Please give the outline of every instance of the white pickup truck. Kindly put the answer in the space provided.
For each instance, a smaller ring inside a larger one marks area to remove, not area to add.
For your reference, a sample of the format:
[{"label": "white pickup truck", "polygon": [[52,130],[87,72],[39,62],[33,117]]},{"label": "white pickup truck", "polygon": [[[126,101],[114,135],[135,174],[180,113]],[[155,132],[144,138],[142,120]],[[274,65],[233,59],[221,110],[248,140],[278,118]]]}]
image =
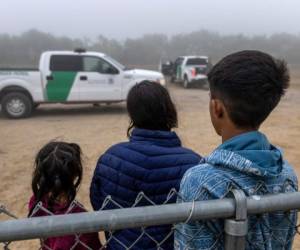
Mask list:
[{"label": "white pickup truck", "polygon": [[163,75],[159,72],[137,69],[129,69],[110,57],[104,54],[96,52],[87,52],[84,50],[77,50],[73,51],[52,51],[44,52],[41,56],[39,65],[39,69],[0,69],[0,100],[2,112],[9,118],[21,118],[30,116],[34,108],[43,103],[106,103],[121,102],[126,100],[129,90],[136,84],[144,80],[152,80],[164,85],[165,81]]},{"label": "white pickup truck", "polygon": [[171,82],[179,82],[183,84],[184,88],[187,88],[191,86],[191,84],[195,83],[202,84],[206,84],[207,82],[207,74],[211,67],[211,64],[208,57],[206,56],[182,56],[177,58],[172,66]]}]

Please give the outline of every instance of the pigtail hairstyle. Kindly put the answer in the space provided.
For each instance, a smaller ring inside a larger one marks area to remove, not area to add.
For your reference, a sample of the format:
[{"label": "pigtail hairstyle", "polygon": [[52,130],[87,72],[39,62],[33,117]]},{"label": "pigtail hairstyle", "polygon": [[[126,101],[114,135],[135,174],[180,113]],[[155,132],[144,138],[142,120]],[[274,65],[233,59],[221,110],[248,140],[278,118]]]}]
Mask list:
[{"label": "pigtail hairstyle", "polygon": [[44,146],[38,153],[35,160],[35,166],[32,181],[32,188],[35,199],[35,204],[29,214],[30,217],[34,208],[40,201],[46,201],[48,204],[48,209],[51,211],[56,201],[63,195],[67,202],[66,207],[74,200],[82,178],[82,168],[81,149],[77,144],[71,143],[53,141]]}]

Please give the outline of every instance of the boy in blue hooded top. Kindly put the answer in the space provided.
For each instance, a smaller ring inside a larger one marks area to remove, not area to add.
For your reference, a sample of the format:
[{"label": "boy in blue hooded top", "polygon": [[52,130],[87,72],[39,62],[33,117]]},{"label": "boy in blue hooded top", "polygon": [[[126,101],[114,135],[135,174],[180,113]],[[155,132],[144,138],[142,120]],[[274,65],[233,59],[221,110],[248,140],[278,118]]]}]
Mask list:
[{"label": "boy in blue hooded top", "polygon": [[[283,192],[292,192],[297,191],[297,178],[291,166],[284,160],[280,149],[272,145],[264,134],[258,132],[260,126],[279,102],[289,85],[289,74],[285,62],[275,59],[269,55],[258,51],[242,51],[227,56],[214,66],[208,76],[210,87],[210,110],[211,120],[217,134],[221,136],[223,143],[197,166],[188,170],[182,180],[180,189],[181,197],[178,202],[198,200],[196,201],[224,198],[232,188],[243,190],[247,196]],[[297,220],[297,214],[295,210],[287,213],[279,212],[257,216],[250,216],[248,222],[249,231],[247,237],[246,249],[272,250],[283,249],[291,249]],[[209,220],[178,224],[175,236],[175,249],[224,249],[224,220]]]}]

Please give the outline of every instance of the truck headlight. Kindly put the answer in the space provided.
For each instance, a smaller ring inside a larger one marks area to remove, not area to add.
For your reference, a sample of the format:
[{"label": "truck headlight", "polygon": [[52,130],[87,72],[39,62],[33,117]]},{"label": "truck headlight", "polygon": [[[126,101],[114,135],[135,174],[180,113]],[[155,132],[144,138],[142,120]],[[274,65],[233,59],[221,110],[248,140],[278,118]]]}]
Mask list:
[{"label": "truck headlight", "polygon": [[165,86],[166,82],[164,78],[160,78],[159,80],[158,78],[158,82],[163,86]]}]

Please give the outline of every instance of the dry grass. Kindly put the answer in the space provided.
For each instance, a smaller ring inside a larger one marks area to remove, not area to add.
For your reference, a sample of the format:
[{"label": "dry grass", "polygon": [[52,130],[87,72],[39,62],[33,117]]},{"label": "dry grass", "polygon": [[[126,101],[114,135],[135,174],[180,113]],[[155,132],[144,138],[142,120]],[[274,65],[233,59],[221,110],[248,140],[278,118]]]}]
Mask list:
[{"label": "dry grass", "polygon": [[[91,176],[98,158],[110,145],[126,140],[126,129],[129,122],[123,105],[102,106],[94,108],[89,105],[72,106],[48,105],[40,108],[31,118],[24,120],[7,120],[0,116],[0,173],[0,203],[5,205],[14,213],[21,217],[25,217],[27,213],[27,202],[31,195],[30,185],[33,160],[37,150],[47,142],[54,139],[59,139],[79,143],[85,155],[84,165],[85,169],[84,178],[77,198],[90,209],[88,192]],[[170,90],[179,110],[180,123],[177,131],[182,140],[184,145],[193,149],[203,155],[209,154],[220,142],[220,138],[216,136],[210,123],[208,111],[208,93],[200,89],[193,89],[185,90],[178,86],[171,86]],[[291,88],[281,103],[262,127],[262,131],[268,135],[271,141],[284,149],[286,157],[295,168],[299,177],[300,175],[300,98],[300,71],[296,71]],[[37,246],[36,241],[30,242],[14,243],[11,249],[32,249]],[[300,249],[300,239],[297,237],[294,249]],[[0,219],[4,219],[3,215]]]}]

